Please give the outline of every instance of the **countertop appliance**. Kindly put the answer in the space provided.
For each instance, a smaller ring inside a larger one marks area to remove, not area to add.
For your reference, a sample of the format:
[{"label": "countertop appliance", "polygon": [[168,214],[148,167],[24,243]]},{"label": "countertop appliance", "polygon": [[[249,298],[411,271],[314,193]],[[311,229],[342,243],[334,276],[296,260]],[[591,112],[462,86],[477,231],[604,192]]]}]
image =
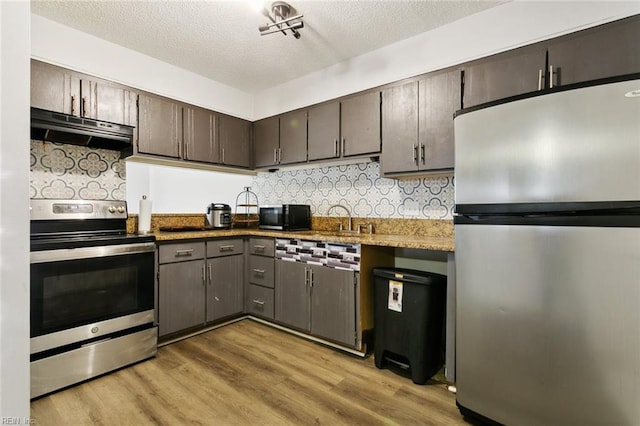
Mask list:
[{"label": "countertop appliance", "polygon": [[133,132],[134,128],[130,126],[107,122],[50,111],[31,107],[31,139],[85,146],[96,148],[120,151],[122,158],[133,154]]},{"label": "countertop appliance", "polygon": [[124,201],[52,200],[31,200],[30,205],[30,301],[31,397],[34,398],[153,356],[157,349],[157,327],[155,323],[155,237],[151,235],[142,236],[126,234],[127,207]]},{"label": "countertop appliance", "polygon": [[259,207],[259,228],[266,229],[290,231],[297,230],[311,230],[311,211],[309,205],[297,204],[283,204],[281,205],[271,205]]},{"label": "countertop appliance", "polygon": [[462,413],[512,425],[633,425],[640,417],[640,215],[640,73],[631,80],[610,80],[548,92],[458,114],[455,119],[456,181],[455,252],[457,281],[456,370],[457,402]]},{"label": "countertop appliance", "polygon": [[207,208],[206,218],[208,226],[218,229],[227,229],[231,227],[232,222],[231,209],[229,205],[220,203],[211,203]]}]

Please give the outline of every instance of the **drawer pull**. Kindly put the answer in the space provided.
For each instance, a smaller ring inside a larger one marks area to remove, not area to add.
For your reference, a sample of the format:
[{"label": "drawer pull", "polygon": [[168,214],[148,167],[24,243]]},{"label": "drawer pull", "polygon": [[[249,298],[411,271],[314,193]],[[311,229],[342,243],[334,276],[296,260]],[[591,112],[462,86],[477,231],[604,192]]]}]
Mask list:
[{"label": "drawer pull", "polygon": [[192,256],[193,254],[193,249],[187,249],[183,250],[176,250],[175,255],[177,257],[181,257]]},{"label": "drawer pull", "polygon": [[264,252],[265,250],[265,246],[263,245],[254,245],[254,250],[257,251]]},{"label": "drawer pull", "polygon": [[233,251],[235,247],[234,245],[227,245],[223,246],[220,246],[219,250],[220,252],[229,251]]},{"label": "drawer pull", "polygon": [[265,270],[257,269],[253,269],[254,272],[258,274],[264,275],[265,274]]},{"label": "drawer pull", "polygon": [[258,305],[262,306],[266,303],[264,301],[260,301],[260,300],[255,299],[254,298],[253,303]]}]

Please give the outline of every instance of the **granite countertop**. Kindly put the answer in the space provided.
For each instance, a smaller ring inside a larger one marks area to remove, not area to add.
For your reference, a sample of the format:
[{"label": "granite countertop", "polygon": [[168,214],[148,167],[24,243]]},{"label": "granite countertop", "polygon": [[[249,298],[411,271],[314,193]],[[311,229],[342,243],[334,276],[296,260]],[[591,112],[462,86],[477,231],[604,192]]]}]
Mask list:
[{"label": "granite countertop", "polygon": [[251,236],[280,238],[303,239],[321,241],[356,243],[364,245],[434,250],[450,252],[454,252],[454,241],[452,237],[441,237],[406,235],[374,234],[350,234],[324,230],[316,231],[271,231],[252,228],[238,228],[234,229],[212,230],[201,230],[182,232],[167,232],[158,230],[153,233],[159,243],[191,239],[203,239],[227,237],[234,237]]}]

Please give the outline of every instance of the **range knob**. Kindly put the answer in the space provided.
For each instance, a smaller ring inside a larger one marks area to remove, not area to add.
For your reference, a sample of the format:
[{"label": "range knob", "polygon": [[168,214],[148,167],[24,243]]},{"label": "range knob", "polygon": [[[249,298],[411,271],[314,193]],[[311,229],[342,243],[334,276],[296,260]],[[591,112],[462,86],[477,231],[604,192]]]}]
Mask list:
[{"label": "range knob", "polygon": [[125,213],[125,207],[123,206],[118,206],[117,209],[118,213],[122,213],[121,214]]},{"label": "range knob", "polygon": [[111,213],[115,213],[116,211],[116,207],[112,205],[111,204],[108,208],[108,211]]}]

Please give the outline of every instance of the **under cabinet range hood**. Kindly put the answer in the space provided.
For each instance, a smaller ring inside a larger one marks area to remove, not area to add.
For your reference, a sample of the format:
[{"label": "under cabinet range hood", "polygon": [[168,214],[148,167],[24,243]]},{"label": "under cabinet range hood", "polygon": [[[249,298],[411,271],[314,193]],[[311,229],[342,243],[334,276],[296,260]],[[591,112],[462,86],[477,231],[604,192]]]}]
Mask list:
[{"label": "under cabinet range hood", "polygon": [[133,127],[54,112],[31,107],[31,139],[82,146],[119,151],[123,157],[132,155]]}]

